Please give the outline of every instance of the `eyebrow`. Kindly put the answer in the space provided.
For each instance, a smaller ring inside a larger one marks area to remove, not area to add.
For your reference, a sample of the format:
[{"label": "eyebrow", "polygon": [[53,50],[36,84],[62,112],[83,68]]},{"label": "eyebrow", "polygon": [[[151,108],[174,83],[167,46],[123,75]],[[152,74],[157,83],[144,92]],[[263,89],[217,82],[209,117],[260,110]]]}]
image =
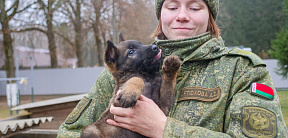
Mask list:
[{"label": "eyebrow", "polygon": [[[186,2],[199,2],[203,1],[204,2],[203,0],[189,0]],[[170,2],[179,2],[179,0],[165,0],[164,3],[165,1]]]},{"label": "eyebrow", "polygon": [[[190,0],[188,1],[193,1],[197,2],[198,1],[203,1],[201,0]],[[167,1],[180,1],[178,0],[164,0]]]}]

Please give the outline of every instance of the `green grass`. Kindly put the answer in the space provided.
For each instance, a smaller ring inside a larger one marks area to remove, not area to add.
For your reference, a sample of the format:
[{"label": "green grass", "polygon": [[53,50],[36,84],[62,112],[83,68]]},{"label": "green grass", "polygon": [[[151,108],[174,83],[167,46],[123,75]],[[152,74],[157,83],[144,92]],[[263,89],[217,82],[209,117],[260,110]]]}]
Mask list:
[{"label": "green grass", "polygon": [[[0,107],[0,112],[1,110],[0,115],[0,119],[4,119],[5,118],[10,117],[10,108],[6,107]],[[15,114],[15,113],[14,112],[14,114]]]},{"label": "green grass", "polygon": [[281,91],[277,92],[279,96],[280,100],[281,107],[282,113],[287,127],[288,123],[288,91]]}]

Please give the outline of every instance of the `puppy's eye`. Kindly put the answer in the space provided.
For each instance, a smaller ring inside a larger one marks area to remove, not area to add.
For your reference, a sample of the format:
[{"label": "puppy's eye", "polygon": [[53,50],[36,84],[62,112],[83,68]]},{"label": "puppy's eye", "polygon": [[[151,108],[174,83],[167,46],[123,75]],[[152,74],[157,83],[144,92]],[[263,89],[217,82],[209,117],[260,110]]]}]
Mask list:
[{"label": "puppy's eye", "polygon": [[134,52],[134,50],[131,50],[127,53],[129,54],[133,54]]}]

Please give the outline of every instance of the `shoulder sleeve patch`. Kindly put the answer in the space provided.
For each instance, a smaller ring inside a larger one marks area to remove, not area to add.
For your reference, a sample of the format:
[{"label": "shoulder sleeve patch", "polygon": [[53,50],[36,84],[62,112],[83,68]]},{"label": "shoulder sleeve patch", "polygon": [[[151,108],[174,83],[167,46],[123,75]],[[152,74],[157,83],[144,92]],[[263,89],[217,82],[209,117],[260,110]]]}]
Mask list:
[{"label": "shoulder sleeve patch", "polygon": [[271,111],[265,108],[256,106],[244,106],[242,110],[241,125],[243,133],[249,137],[275,137],[277,133],[276,122],[276,114]]},{"label": "shoulder sleeve patch", "polygon": [[244,50],[243,50],[239,48],[234,48],[230,50],[228,54],[229,55],[238,55],[243,56],[250,59],[252,62],[254,66],[262,65],[266,66],[266,65],[260,57],[259,57],[255,54],[251,52]]},{"label": "shoulder sleeve patch", "polygon": [[273,89],[270,87],[266,85],[259,83],[254,82],[253,84],[252,82],[251,88],[252,86],[251,90],[251,94],[262,97],[269,100],[273,100],[274,94]]},{"label": "shoulder sleeve patch", "polygon": [[90,104],[92,100],[93,99],[90,99],[84,96],[73,110],[68,116],[65,121],[66,124],[72,124],[76,122],[80,117],[84,111],[85,111]]}]

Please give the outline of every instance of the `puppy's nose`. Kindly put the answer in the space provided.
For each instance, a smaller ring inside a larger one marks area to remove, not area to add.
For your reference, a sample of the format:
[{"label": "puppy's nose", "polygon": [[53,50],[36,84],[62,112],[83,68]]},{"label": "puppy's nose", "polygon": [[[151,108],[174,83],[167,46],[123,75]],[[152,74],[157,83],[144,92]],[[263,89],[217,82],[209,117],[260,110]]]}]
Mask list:
[{"label": "puppy's nose", "polygon": [[156,45],[152,45],[152,51],[158,51],[158,47]]}]

